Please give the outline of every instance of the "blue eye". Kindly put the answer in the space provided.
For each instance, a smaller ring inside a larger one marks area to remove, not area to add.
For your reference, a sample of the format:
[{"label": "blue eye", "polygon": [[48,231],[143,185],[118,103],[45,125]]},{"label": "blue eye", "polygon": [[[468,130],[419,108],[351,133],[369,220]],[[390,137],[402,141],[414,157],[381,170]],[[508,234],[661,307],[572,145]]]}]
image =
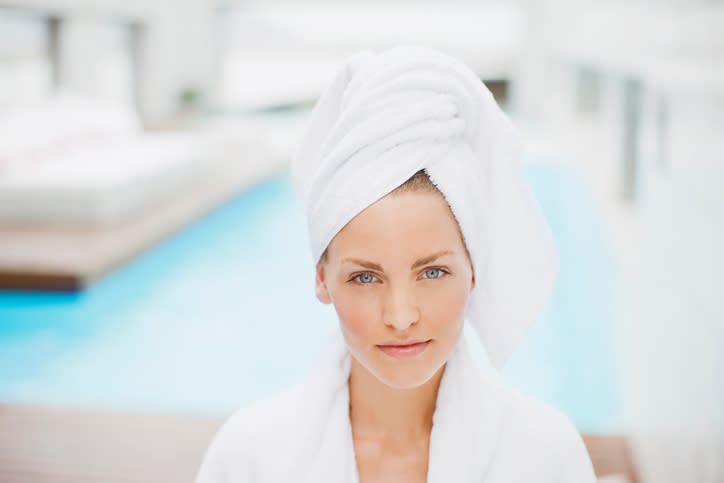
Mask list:
[{"label": "blue eye", "polygon": [[371,273],[365,272],[354,277],[353,280],[357,280],[361,283],[366,284],[373,282],[376,278]]},{"label": "blue eye", "polygon": [[436,268],[431,268],[433,269],[428,269],[424,272],[426,277],[426,278],[433,279],[439,278],[442,274],[444,272],[440,269]]}]

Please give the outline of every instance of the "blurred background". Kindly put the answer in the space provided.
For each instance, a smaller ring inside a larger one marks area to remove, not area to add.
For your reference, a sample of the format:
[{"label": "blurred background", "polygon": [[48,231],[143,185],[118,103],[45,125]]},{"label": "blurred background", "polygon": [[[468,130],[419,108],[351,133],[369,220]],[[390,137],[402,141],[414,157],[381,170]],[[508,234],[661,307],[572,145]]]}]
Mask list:
[{"label": "blurred background", "polygon": [[[304,218],[292,192],[287,166],[316,99],[346,57],[364,47],[379,50],[401,43],[421,43],[462,59],[480,76],[525,136],[525,172],[552,227],[561,256],[561,271],[546,311],[499,375],[504,381],[565,411],[582,433],[601,481],[724,482],[724,1],[497,0],[429,2],[166,0],[0,0],[0,482],[192,482],[204,451],[220,422],[235,410],[301,381],[336,319],[333,309],[316,301]],[[487,369],[484,351],[466,328],[477,361]]]}]

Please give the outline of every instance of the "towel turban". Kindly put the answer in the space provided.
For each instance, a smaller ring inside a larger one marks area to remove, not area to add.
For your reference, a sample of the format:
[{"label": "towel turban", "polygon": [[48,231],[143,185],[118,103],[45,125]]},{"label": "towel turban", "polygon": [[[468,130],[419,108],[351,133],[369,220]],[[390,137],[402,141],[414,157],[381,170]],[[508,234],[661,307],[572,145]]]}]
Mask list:
[{"label": "towel turban", "polygon": [[313,258],[317,261],[335,235],[358,213],[403,183],[422,168],[444,196],[459,225],[472,262],[476,282],[466,307],[466,319],[475,329],[493,366],[499,370],[543,309],[557,274],[559,261],[551,231],[534,196],[523,175],[519,159],[522,153],[520,137],[485,85],[466,64],[437,50],[417,45],[400,45],[381,52],[362,50],[348,57],[315,104],[304,136],[293,157],[291,167],[293,186],[305,210]]}]

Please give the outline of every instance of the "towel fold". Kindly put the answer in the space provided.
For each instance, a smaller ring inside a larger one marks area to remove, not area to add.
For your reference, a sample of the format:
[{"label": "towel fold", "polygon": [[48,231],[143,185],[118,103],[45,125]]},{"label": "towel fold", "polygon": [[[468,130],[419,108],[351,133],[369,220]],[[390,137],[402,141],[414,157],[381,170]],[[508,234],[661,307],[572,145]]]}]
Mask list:
[{"label": "towel fold", "polygon": [[312,251],[315,263],[339,230],[361,211],[394,189],[423,168],[445,197],[460,227],[472,260],[476,283],[465,314],[479,335],[494,367],[500,368],[540,313],[551,291],[558,269],[558,257],[551,233],[539,205],[523,176],[520,160],[522,148],[519,136],[482,81],[463,62],[423,46],[401,45],[379,53],[367,49],[350,56],[316,103],[303,141],[295,153],[291,167],[294,186],[306,212]]}]

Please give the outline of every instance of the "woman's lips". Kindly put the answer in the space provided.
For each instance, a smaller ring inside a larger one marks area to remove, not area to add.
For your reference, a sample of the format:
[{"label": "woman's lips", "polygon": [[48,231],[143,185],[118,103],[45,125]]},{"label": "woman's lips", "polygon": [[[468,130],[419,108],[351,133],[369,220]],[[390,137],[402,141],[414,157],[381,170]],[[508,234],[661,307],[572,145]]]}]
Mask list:
[{"label": "woman's lips", "polygon": [[422,353],[428,346],[431,340],[427,340],[427,341],[405,345],[377,345],[385,354],[395,358],[407,358],[414,357]]}]

